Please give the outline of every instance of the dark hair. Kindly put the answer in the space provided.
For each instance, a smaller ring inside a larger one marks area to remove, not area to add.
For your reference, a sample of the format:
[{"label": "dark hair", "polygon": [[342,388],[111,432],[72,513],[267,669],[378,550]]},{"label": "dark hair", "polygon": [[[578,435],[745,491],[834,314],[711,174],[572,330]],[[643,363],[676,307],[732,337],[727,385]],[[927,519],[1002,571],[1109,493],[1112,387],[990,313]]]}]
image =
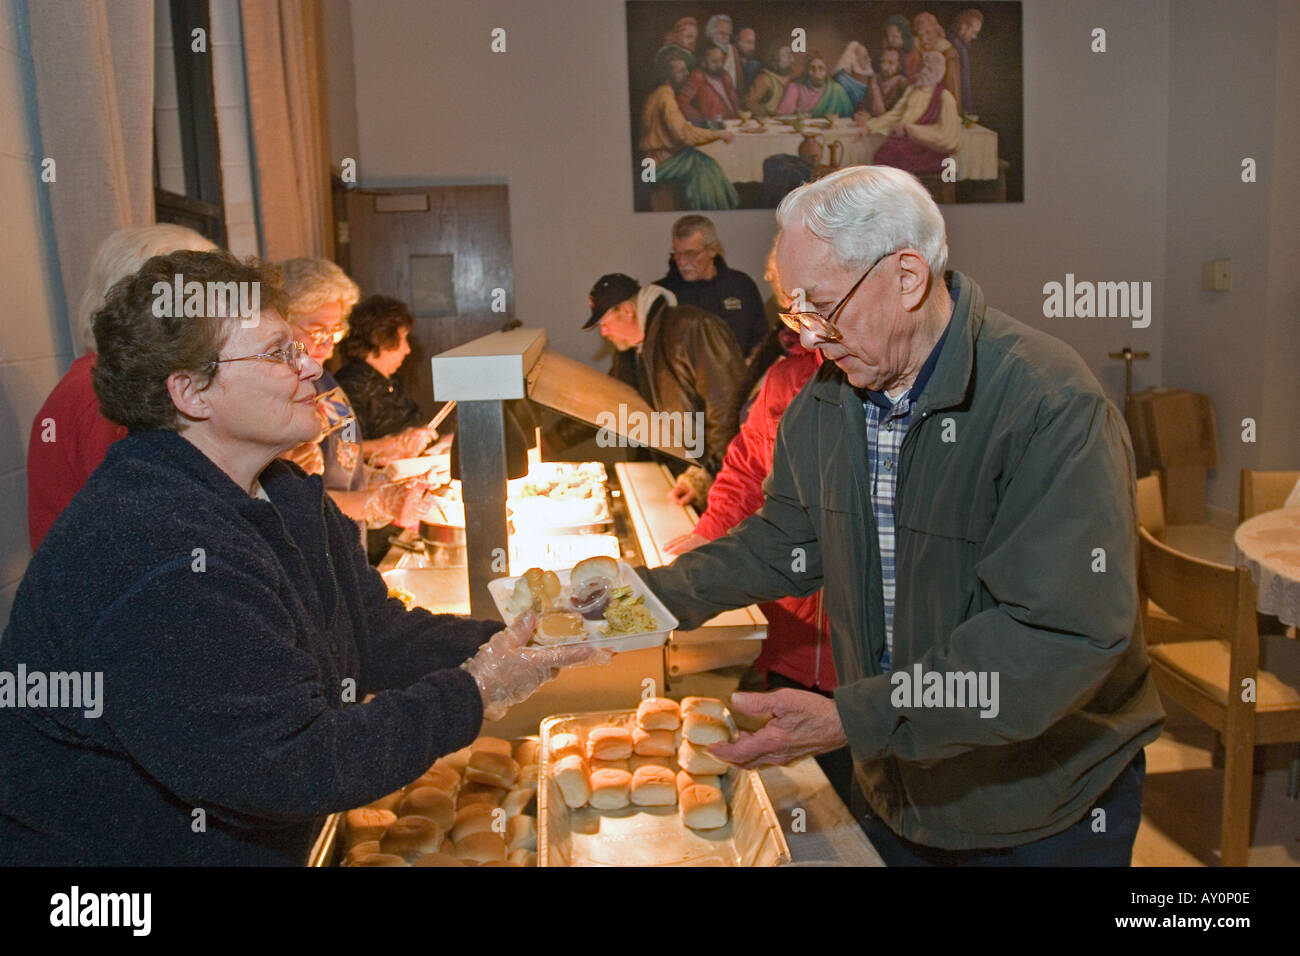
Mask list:
[{"label": "dark hair", "polygon": [[[261,311],[285,312],[285,299],[276,268],[250,258],[242,263],[226,251],[200,252],[183,251],[149,258],[139,271],[114,283],[92,321],[98,356],[92,378],[103,416],[130,429],[179,430],[183,423],[167,389],[167,378],[175,371],[191,371],[207,378],[206,388],[219,365],[214,366],[234,320],[238,321],[239,287],[256,289]],[[200,315],[186,315],[187,300],[170,302],[178,277],[183,286],[198,281],[206,290]],[[212,289],[234,294],[233,301],[207,315]]]},{"label": "dark hair", "polygon": [[414,317],[405,303],[395,298],[376,294],[362,299],[352,310],[349,320],[349,332],[339,345],[340,353],[348,360],[363,361],[370,353],[378,353],[399,347],[401,330],[410,330],[414,324]]}]

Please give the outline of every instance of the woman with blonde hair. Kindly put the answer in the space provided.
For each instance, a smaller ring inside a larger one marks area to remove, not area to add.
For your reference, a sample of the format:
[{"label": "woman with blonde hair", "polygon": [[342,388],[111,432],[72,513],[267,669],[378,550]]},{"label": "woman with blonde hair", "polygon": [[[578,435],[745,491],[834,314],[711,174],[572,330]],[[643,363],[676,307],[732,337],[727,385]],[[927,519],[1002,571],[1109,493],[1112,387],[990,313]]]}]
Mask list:
[{"label": "woman with blonde hair", "polygon": [[103,460],[110,445],[127,434],[125,428],[104,419],[90,379],[98,357],[90,320],[117,281],[138,271],[152,257],[177,251],[213,251],[217,245],[191,229],[173,224],[157,223],[147,226],[122,229],[111,234],[97,250],[74,321],[74,333],[85,354],[76,359],[37,412],[31,430],[27,460],[28,524],[31,548],[34,553],[52,524]]}]

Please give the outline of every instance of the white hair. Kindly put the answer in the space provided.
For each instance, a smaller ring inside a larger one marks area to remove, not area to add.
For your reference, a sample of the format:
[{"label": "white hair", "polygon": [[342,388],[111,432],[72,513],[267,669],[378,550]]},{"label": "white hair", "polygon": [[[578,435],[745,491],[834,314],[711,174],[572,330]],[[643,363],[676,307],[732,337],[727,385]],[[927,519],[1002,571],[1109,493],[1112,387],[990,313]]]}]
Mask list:
[{"label": "white hair", "polygon": [[711,39],[717,31],[717,28],[720,23],[725,22],[734,28],[734,21],[729,15],[723,14],[718,14],[710,17],[706,23],[705,30],[705,35]]},{"label": "white hair", "polygon": [[325,259],[319,258],[300,257],[279,262],[284,288],[289,300],[288,309],[291,314],[309,314],[332,302],[339,301],[344,321],[359,298],[359,288],[337,264]]},{"label": "white hair", "polygon": [[881,256],[906,248],[916,249],[926,260],[932,275],[941,282],[948,255],[945,222],[933,198],[912,174],[887,166],[858,166],[846,168],[796,188],[781,201],[776,213],[779,230],[800,224],[812,235],[830,244],[839,263],[849,269],[865,268]]},{"label": "white hair", "polygon": [[179,251],[213,252],[218,246],[194,230],[176,224],[159,223],[146,226],[121,229],[110,234],[100,245],[93,259],[86,285],[76,313],[74,330],[80,343],[92,353],[96,348],[91,319],[103,304],[108,291],[120,280],[139,271],[151,257]]}]

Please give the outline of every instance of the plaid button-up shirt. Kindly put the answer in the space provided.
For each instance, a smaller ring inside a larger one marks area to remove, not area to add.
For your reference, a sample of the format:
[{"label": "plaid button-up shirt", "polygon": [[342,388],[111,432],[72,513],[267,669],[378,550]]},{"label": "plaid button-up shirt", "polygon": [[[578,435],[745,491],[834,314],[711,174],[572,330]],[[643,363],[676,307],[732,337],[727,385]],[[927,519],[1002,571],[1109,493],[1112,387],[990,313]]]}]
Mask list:
[{"label": "plaid button-up shirt", "polygon": [[934,369],[948,333],[947,327],[922,366],[912,387],[895,400],[883,393],[863,389],[867,434],[869,487],[877,530],[881,565],[881,584],[885,618],[886,646],[881,659],[883,670],[889,672],[891,667],[896,571],[895,506],[899,460],[902,446],[911,423],[913,409]]}]

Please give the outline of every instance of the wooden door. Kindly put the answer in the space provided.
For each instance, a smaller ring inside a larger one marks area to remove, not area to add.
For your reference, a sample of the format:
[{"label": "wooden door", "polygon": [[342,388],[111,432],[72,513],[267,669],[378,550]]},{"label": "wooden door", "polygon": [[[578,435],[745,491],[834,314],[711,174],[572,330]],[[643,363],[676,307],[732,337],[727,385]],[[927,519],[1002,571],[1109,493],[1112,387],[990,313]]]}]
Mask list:
[{"label": "wooden door", "polygon": [[436,354],[504,327],[513,315],[513,265],[509,226],[508,190],[504,184],[483,186],[415,187],[350,190],[346,195],[347,224],[340,232],[339,258],[360,287],[362,296],[376,293],[396,297],[410,305],[417,320],[411,334],[412,352],[400,371],[408,390],[428,416],[434,411],[430,358]]}]

